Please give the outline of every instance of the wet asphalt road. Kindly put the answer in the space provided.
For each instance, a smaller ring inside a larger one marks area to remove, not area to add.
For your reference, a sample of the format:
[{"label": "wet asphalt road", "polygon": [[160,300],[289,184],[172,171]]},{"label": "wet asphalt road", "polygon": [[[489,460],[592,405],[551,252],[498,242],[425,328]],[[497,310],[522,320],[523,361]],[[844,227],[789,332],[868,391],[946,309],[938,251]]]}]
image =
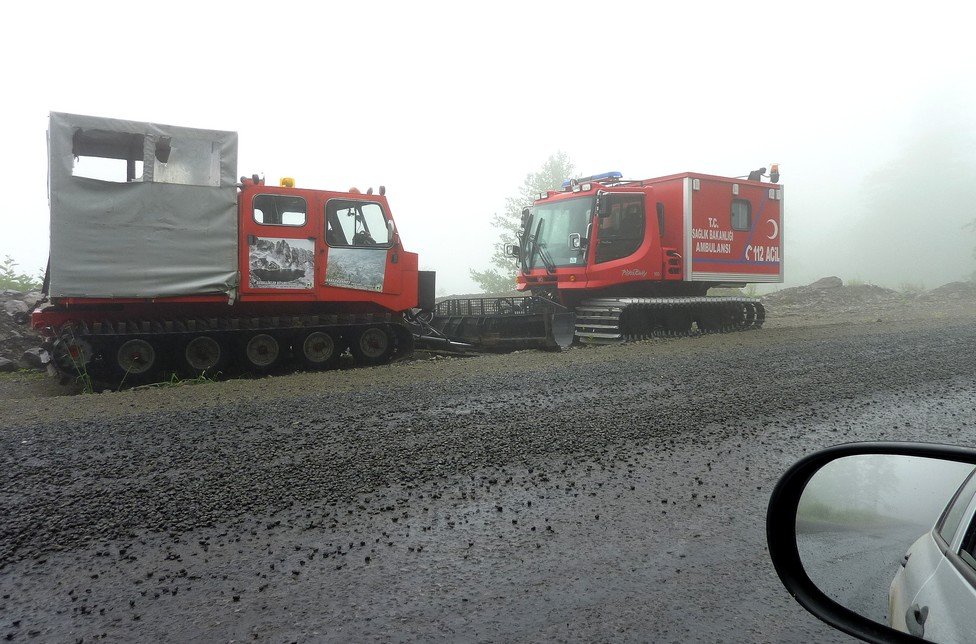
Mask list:
[{"label": "wet asphalt road", "polygon": [[200,403],[147,406],[134,392],[91,397],[71,409],[56,401],[59,424],[28,411],[4,418],[0,440],[0,634],[16,641],[138,640],[265,641],[460,640],[849,641],[811,617],[782,590],[765,553],[764,508],[775,479],[797,458],[822,446],[853,440],[906,439],[972,444],[976,404],[976,325],[959,318],[871,325],[783,329],[611,347],[398,365],[338,374],[299,375],[263,393],[262,383],[203,385]]},{"label": "wet asphalt road", "polygon": [[812,580],[831,598],[850,609],[881,624],[888,624],[888,596],[889,588],[905,554],[916,540],[930,530],[931,526],[902,523],[892,523],[881,526],[812,525],[810,530],[798,535],[798,546],[804,566]]}]

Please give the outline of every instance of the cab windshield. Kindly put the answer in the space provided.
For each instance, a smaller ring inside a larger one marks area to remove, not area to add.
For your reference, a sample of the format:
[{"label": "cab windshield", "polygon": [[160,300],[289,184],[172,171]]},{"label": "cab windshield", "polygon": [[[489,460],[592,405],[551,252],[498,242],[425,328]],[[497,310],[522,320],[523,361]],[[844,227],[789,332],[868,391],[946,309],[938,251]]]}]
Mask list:
[{"label": "cab windshield", "polygon": [[[594,197],[589,196],[536,205],[532,210],[532,215],[528,222],[528,230],[523,230],[523,256],[528,257],[527,264],[529,268],[542,264],[539,253],[546,253],[555,267],[579,265],[583,263],[583,251],[579,248],[573,249],[570,238],[575,234],[585,238],[587,226],[592,221]],[[537,234],[535,244],[531,243]]]}]

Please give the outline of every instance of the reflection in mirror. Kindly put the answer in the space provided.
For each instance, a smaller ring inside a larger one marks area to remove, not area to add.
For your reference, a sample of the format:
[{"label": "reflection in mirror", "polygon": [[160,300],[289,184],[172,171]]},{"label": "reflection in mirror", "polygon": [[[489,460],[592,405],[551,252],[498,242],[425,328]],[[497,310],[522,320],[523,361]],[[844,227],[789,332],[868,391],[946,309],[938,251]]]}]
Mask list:
[{"label": "reflection in mirror", "polygon": [[973,465],[920,457],[866,454],[841,458],[827,464],[809,480],[797,508],[796,524],[797,546],[806,574],[829,598],[869,619],[934,642],[971,641],[976,630],[976,560],[968,556],[976,539],[973,498],[976,493],[976,477],[972,477]]}]

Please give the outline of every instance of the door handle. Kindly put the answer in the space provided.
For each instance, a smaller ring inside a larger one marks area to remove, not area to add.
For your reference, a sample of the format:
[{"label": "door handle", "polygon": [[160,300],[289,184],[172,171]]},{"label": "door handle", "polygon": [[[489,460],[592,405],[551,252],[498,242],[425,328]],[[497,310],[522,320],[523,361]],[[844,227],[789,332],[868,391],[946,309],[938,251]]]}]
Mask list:
[{"label": "door handle", "polygon": [[917,637],[924,637],[924,624],[927,619],[929,610],[928,606],[919,607],[919,604],[913,604],[906,612],[906,625],[910,634]]}]

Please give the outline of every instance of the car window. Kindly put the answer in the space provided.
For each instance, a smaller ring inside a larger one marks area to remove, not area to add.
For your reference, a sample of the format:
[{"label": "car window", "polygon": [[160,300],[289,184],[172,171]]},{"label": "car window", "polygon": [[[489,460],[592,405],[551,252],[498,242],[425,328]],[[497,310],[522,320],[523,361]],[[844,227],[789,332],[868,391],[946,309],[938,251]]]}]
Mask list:
[{"label": "car window", "polygon": [[969,505],[976,491],[976,479],[971,472],[966,481],[960,488],[955,497],[950,502],[937,527],[939,533],[946,542],[951,543],[965,511]]},{"label": "car window", "polygon": [[[963,537],[958,554],[963,561],[972,569],[976,572],[976,514],[973,514],[970,518]],[[972,476],[972,480],[976,480],[976,476]]]}]

